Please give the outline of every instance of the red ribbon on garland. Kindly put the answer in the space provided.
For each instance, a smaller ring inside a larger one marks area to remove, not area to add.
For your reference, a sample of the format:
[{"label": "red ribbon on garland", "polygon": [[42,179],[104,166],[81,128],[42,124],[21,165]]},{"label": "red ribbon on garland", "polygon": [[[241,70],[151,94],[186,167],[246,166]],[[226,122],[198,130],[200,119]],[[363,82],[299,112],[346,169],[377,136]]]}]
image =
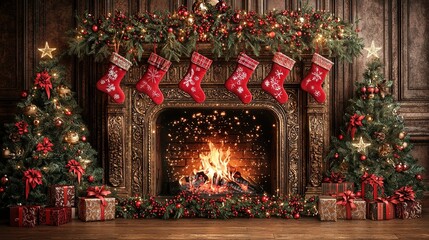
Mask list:
[{"label": "red ribbon on garland", "polygon": [[25,181],[26,187],[25,194],[26,192],[26,199],[28,199],[28,197],[30,190],[30,186],[32,190],[33,189],[38,185],[41,185],[42,183],[42,175],[40,171],[35,169],[28,169],[28,170],[24,172],[24,175],[23,180]]},{"label": "red ribbon on garland", "polygon": [[352,209],[356,209],[356,204],[355,206],[354,199],[356,198],[354,193],[350,190],[348,190],[346,191],[340,195],[342,198],[338,200],[337,199],[337,204],[340,205],[342,205],[346,207],[346,219],[348,219],[348,220],[352,219],[351,212]]},{"label": "red ribbon on garland", "polygon": [[414,202],[415,200],[415,193],[412,187],[410,186],[404,186],[395,191],[391,197],[389,197],[390,202],[394,203],[392,204],[397,204],[401,202],[404,202],[409,201]]},{"label": "red ribbon on garland", "polygon": [[362,120],[366,117],[363,115],[359,115],[355,113],[352,117],[351,115],[349,122],[347,132],[351,134],[352,139],[354,139],[354,136],[357,130],[358,125],[359,126],[363,126],[362,124]]},{"label": "red ribbon on garland", "polygon": [[77,175],[79,185],[82,176],[85,172],[85,171],[80,164],[80,163],[73,159],[69,161],[66,166],[69,170],[69,172],[71,172]]},{"label": "red ribbon on garland", "polygon": [[44,71],[36,74],[35,83],[36,86],[37,84],[39,88],[44,88],[46,92],[48,99],[50,99],[50,91],[52,88],[51,77],[47,71],[46,70]]},{"label": "red ribbon on garland", "polygon": [[36,151],[41,151],[45,154],[51,151],[53,151],[52,148],[54,146],[51,142],[49,138],[45,137],[44,137],[42,142],[38,143],[36,146]]},{"label": "red ribbon on garland", "polygon": [[[379,177],[373,174],[368,174],[366,171],[362,177],[361,176],[362,185],[361,189],[362,197],[365,198],[365,186],[367,185],[371,185],[373,189],[373,198],[374,200],[378,198],[378,187],[380,187],[382,188],[384,184],[383,181],[384,180],[383,177]],[[382,189],[382,192],[384,192],[384,189]]]}]

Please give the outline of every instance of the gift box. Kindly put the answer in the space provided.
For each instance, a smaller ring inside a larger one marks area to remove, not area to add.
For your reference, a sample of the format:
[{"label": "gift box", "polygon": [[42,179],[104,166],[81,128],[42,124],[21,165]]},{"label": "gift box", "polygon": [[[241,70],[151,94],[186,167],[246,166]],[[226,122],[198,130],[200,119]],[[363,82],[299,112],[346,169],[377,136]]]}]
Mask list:
[{"label": "gift box", "polygon": [[38,216],[40,208],[40,206],[36,205],[31,205],[25,206],[14,206],[10,207],[10,224],[11,226],[22,227],[35,227],[38,223]]},{"label": "gift box", "polygon": [[78,217],[78,211],[76,207],[72,207],[71,210],[71,219],[77,219]]},{"label": "gift box", "polygon": [[337,221],[336,202],[337,202],[336,198],[328,196],[320,196],[319,199],[318,203],[318,207],[319,217],[321,221]]},{"label": "gift box", "polygon": [[363,199],[369,202],[374,200],[384,195],[384,183],[383,181],[384,179],[373,174],[368,174],[366,171],[363,176],[361,178],[361,194]]},{"label": "gift box", "polygon": [[75,205],[75,187],[73,186],[59,185],[52,185],[49,190],[49,194],[50,204],[51,206],[60,207],[74,207]]},{"label": "gift box", "polygon": [[104,198],[105,204],[104,206],[101,199],[97,198],[91,198],[81,197],[79,199],[78,212],[79,218],[83,221],[98,221],[111,220],[115,218],[115,198],[107,198],[109,197]]},{"label": "gift box", "polygon": [[333,183],[331,182],[325,182],[321,184],[322,188],[322,195],[339,195],[339,194],[344,192],[347,190],[352,190],[352,192],[354,188],[354,184],[350,182]]},{"label": "gift box", "polygon": [[395,206],[393,203],[389,202],[385,201],[387,202],[369,202],[367,206],[367,210],[368,214],[367,213],[367,218],[373,220],[387,220],[394,219],[395,217]]},{"label": "gift box", "polygon": [[415,200],[417,201],[413,201],[399,202],[396,206],[396,217],[402,219],[411,219],[420,218],[422,213],[422,205],[420,200]]},{"label": "gift box", "polygon": [[337,204],[337,209],[336,207],[337,215],[337,219],[365,220],[366,218],[366,205],[367,205],[366,201],[360,198],[358,198],[353,200],[353,204],[357,207],[353,209],[350,208],[346,205]]},{"label": "gift box", "polygon": [[72,212],[70,207],[48,207],[44,208],[41,208],[39,214],[39,220],[40,224],[43,224],[57,226],[67,223],[71,221],[71,216]]}]

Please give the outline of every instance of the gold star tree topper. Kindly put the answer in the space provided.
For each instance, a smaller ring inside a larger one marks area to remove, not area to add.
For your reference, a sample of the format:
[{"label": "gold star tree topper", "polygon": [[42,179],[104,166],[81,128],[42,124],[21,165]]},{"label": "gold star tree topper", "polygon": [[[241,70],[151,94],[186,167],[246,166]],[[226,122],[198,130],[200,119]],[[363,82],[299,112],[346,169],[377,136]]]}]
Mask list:
[{"label": "gold star tree topper", "polygon": [[370,143],[366,143],[364,142],[362,137],[361,136],[358,143],[352,143],[353,146],[356,147],[358,152],[361,153],[365,153],[366,151],[366,147],[370,146],[371,145]]},{"label": "gold star tree topper", "polygon": [[368,50],[367,58],[371,58],[369,57],[373,56],[377,58],[379,58],[378,53],[376,53],[382,49],[381,47],[376,47],[374,41],[372,41],[371,44],[372,45],[368,48],[364,48],[367,52]]},{"label": "gold star tree topper", "polygon": [[48,44],[48,42],[46,42],[44,48],[39,48],[38,50],[42,52],[41,58],[45,57],[46,56],[51,57],[49,58],[53,58],[52,52],[56,50],[56,48],[50,48]]}]

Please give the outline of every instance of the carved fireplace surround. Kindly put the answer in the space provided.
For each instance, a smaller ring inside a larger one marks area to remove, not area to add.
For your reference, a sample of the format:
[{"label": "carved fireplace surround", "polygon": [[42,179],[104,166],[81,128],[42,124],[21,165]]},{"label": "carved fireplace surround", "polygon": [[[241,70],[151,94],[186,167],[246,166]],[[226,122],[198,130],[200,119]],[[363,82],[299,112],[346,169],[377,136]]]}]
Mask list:
[{"label": "carved fireplace surround", "polygon": [[[253,96],[252,103],[244,104],[224,87],[224,83],[236,68],[236,59],[224,60],[215,60],[204,77],[201,85],[206,95],[206,101],[202,103],[195,103],[191,97],[178,88],[178,83],[186,74],[190,62],[189,58],[184,58],[179,62],[174,62],[160,84],[161,90],[164,94],[165,100],[161,105],[155,105],[149,97],[136,91],[135,85],[146,70],[146,64],[139,68],[135,67],[130,70],[121,84],[126,96],[125,104],[117,104],[109,101],[107,108],[107,120],[106,124],[108,152],[105,164],[108,170],[106,182],[117,189],[120,195],[148,194],[157,196],[156,183],[160,166],[157,162],[157,148],[156,119],[164,109],[191,109],[195,108],[212,109],[220,108],[227,109],[263,109],[272,112],[277,119],[276,148],[273,166],[274,184],[278,194],[318,194],[320,190],[320,185],[325,166],[323,159],[324,154],[329,144],[330,127],[329,120],[329,89],[330,75],[325,78],[324,89],[327,94],[327,101],[323,104],[316,103],[310,96],[300,89],[300,82],[307,72],[311,64],[311,56],[302,56],[302,60],[298,60],[291,72],[285,81],[285,85],[289,98],[286,104],[280,104],[270,95],[261,89],[261,82],[271,70],[272,54],[264,54],[258,57],[252,56],[260,62],[250,80],[248,86]],[[202,51],[203,55],[212,58],[210,53]]]}]

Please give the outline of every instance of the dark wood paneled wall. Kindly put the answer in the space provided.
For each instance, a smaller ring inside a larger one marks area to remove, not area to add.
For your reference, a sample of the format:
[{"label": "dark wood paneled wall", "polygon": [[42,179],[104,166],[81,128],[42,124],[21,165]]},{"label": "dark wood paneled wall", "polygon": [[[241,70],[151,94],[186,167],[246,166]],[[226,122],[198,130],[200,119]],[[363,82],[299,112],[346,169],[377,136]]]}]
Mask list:
[{"label": "dark wood paneled wall", "polygon": [[[402,105],[401,114],[405,119],[407,130],[412,137],[414,148],[413,154],[429,170],[429,96],[429,43],[427,33],[429,29],[429,0],[338,0],[309,0],[309,4],[316,9],[325,9],[350,22],[360,19],[359,26],[366,45],[369,45],[373,39],[375,44],[383,48],[379,55],[385,64],[385,76],[395,81],[392,89],[394,96]],[[0,19],[1,36],[0,41],[0,124],[12,122],[21,91],[32,86],[33,82],[34,69],[40,59],[37,49],[44,46],[44,42],[48,41],[51,46],[63,51],[67,48],[65,32],[75,26],[74,15],[88,11],[98,15],[109,13],[116,9],[131,13],[149,10],[172,10],[182,3],[191,7],[193,0],[74,0],[1,0],[0,5],[1,14]],[[83,110],[82,114],[92,134],[90,141],[98,151],[100,161],[105,158],[105,114],[106,96],[95,89],[95,83],[103,74],[106,64],[94,64],[91,58],[80,61],[68,56],[64,61],[69,72],[68,79],[76,92],[78,101]],[[352,63],[336,62],[332,71],[331,94],[332,130],[334,135],[343,122],[343,111],[349,98],[353,96],[354,82],[360,80],[367,60],[365,52]],[[246,0],[236,1],[228,0],[229,5],[239,8],[245,8],[259,12],[275,9],[295,9],[302,7],[300,1],[286,0]],[[429,180],[429,173],[424,178]]]}]

